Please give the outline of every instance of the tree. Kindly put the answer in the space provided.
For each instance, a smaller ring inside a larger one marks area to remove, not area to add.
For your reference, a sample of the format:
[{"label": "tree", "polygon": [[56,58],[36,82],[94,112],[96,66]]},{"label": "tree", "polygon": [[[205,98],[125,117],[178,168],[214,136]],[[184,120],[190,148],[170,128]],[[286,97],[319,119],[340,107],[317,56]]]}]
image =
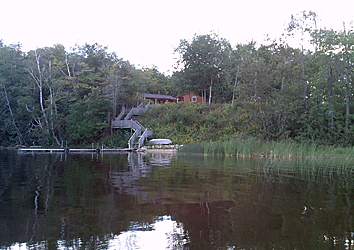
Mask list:
[{"label": "tree", "polygon": [[[58,115],[58,110],[56,102],[61,83],[60,81],[63,77],[59,69],[61,65],[57,62],[61,59],[60,56],[64,54],[65,56],[65,47],[58,45],[51,48],[44,48],[31,51],[27,54],[26,70],[34,83],[34,92],[38,97],[38,107],[35,99],[32,104],[34,109],[30,111],[33,116],[34,125],[43,132],[43,138],[51,138],[55,141],[57,145],[61,145],[61,138],[60,127],[57,123],[59,122]],[[35,110],[39,108],[38,112]]]},{"label": "tree", "polygon": [[[300,44],[301,53],[299,59],[301,63],[301,75],[303,87],[303,92],[302,96],[304,105],[304,111],[307,107],[308,89],[308,84],[306,75],[305,64],[306,63],[305,46],[309,43],[310,39],[310,35],[313,30],[317,28],[317,14],[311,11],[307,12],[308,11],[303,11],[296,15],[291,15],[291,19],[288,25],[287,31],[289,36],[297,37],[295,33],[300,33],[300,39],[299,46]],[[306,37],[308,38],[306,42]]]},{"label": "tree", "polygon": [[21,96],[21,90],[25,80],[24,78],[23,61],[22,53],[19,45],[15,45],[5,46],[0,39],[0,112],[1,116],[0,123],[0,137],[3,145],[7,145],[16,144],[23,145],[27,142],[22,132],[26,130],[24,126],[27,116],[21,116],[20,108],[18,104],[18,100]]},{"label": "tree", "polygon": [[160,73],[156,67],[152,67],[154,68],[144,68],[141,72],[140,70],[139,91],[140,92],[156,93],[165,94],[169,94],[170,90],[170,87],[169,80],[164,74]]},{"label": "tree", "polygon": [[69,114],[66,118],[66,129],[67,135],[70,141],[75,144],[85,144],[97,141],[104,130],[104,129],[108,127],[107,118],[107,114],[110,108],[110,104],[108,100],[101,96],[105,96],[102,89],[95,89],[83,99],[78,101],[71,105]]},{"label": "tree", "polygon": [[[181,57],[179,62],[183,67],[183,71],[184,73],[193,85],[190,91],[201,92],[204,102],[206,102],[206,97],[209,96],[209,106],[211,103],[213,86],[222,84],[227,72],[227,66],[230,58],[231,46],[225,39],[220,39],[217,35],[214,34],[210,35],[203,35],[195,36],[190,44],[187,40],[181,40],[180,45],[176,48],[175,52],[179,53]],[[209,94],[207,94],[207,89],[209,89]]]},{"label": "tree", "polygon": [[[312,43],[316,46],[316,51],[313,56],[313,61],[312,65],[318,65],[314,71],[312,82],[313,87],[313,99],[317,100],[316,103],[317,107],[321,107],[322,110],[326,110],[322,127],[329,131],[330,137],[326,141],[333,143],[338,143],[341,138],[349,139],[351,122],[351,117],[350,112],[351,108],[352,84],[352,80],[353,76],[352,67],[354,44],[354,36],[352,32],[340,31],[321,29],[312,33]],[[327,137],[323,132],[322,139]],[[343,141],[341,143],[348,143]]]},{"label": "tree", "polygon": [[237,105],[246,110],[251,115],[254,124],[258,124],[259,135],[264,137],[273,139],[281,137],[294,136],[296,128],[297,120],[296,112],[299,106],[297,93],[298,89],[296,82],[296,70],[299,68],[295,58],[297,51],[283,44],[279,44],[274,41],[269,45],[262,45],[257,48],[254,42],[244,45],[239,44],[233,51],[233,76],[235,74],[233,90],[233,102],[237,101]]},{"label": "tree", "polygon": [[134,106],[133,100],[133,96],[137,93],[138,85],[137,74],[135,68],[129,62],[122,59],[119,59],[110,67],[108,77],[108,81],[106,86],[106,90],[107,96],[111,103],[113,117],[117,117],[117,108],[126,105]]}]

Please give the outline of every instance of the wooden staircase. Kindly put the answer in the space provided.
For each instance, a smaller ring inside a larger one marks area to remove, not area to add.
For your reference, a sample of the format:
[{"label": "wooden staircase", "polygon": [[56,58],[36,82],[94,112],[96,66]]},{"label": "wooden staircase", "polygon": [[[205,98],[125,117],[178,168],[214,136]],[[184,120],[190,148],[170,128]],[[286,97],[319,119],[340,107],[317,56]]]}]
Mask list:
[{"label": "wooden staircase", "polygon": [[133,116],[137,116],[145,113],[150,107],[151,103],[150,102],[144,107],[142,102],[138,107],[134,107],[128,111],[124,106],[120,113],[111,123],[111,129],[129,128],[133,130],[134,132],[130,138],[128,142],[128,149],[137,149],[141,148],[144,144],[145,140],[149,137],[153,135],[153,131],[146,128],[137,121],[132,119]]}]

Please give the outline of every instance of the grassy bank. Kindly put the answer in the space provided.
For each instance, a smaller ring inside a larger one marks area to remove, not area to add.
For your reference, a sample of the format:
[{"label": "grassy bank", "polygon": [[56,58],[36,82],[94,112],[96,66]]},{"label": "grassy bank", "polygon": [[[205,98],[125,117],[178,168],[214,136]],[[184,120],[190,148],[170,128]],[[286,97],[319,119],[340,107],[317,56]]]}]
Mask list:
[{"label": "grassy bank", "polygon": [[209,141],[224,140],[240,133],[247,135],[252,134],[259,129],[255,123],[246,113],[244,109],[231,106],[232,105],[221,105],[215,104],[209,107],[201,104],[190,105],[186,105],[182,103],[174,104],[152,105],[147,113],[137,118],[141,124],[154,131],[154,138],[166,138],[171,139],[174,144],[185,144],[203,141]]},{"label": "grassy bank", "polygon": [[306,142],[307,139],[299,136],[289,137],[285,135],[274,138],[267,137],[259,117],[251,116],[245,105],[220,105],[216,104],[209,106],[199,105],[184,105],[182,102],[177,104],[152,105],[148,112],[143,116],[138,117],[139,121],[147,127],[154,131],[154,138],[166,138],[171,139],[174,144],[182,144],[185,146],[179,151],[190,153],[198,153],[206,155],[225,155],[241,157],[251,157],[291,159],[295,158],[300,159],[339,159],[348,161],[354,158],[354,147],[329,146],[330,142],[322,143],[316,143]]},{"label": "grassy bank", "polygon": [[183,152],[194,153],[199,153],[207,155],[224,155],[242,157],[255,157],[278,158],[302,158],[300,159],[311,158],[321,159],[328,158],[352,159],[354,160],[354,147],[346,147],[320,146],[316,144],[304,143],[298,143],[290,141],[274,142],[276,141],[266,141],[254,138],[249,138],[245,139],[241,139],[233,139],[229,141],[204,142],[187,144],[179,151]]}]

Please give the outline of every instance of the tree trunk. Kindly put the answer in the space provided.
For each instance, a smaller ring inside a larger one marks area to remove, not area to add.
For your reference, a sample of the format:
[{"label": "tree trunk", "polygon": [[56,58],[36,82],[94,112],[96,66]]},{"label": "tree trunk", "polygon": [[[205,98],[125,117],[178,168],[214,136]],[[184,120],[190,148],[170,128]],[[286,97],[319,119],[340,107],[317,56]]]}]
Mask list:
[{"label": "tree trunk", "polygon": [[204,86],[203,95],[203,104],[206,105],[206,95],[207,91],[205,87]]},{"label": "tree trunk", "polygon": [[328,112],[330,119],[330,127],[333,128],[334,128],[334,116],[332,108],[332,104],[333,82],[333,74],[331,66],[329,70],[328,83],[328,102],[327,100],[328,108]]},{"label": "tree trunk", "polygon": [[239,71],[239,67],[237,67],[237,70],[235,78],[233,93],[232,100],[232,107],[234,104],[235,96],[237,84]]},{"label": "tree trunk", "polygon": [[253,97],[255,102],[259,101],[258,100],[258,93],[257,89],[258,79],[258,73],[256,69],[254,79],[254,87],[253,85],[254,89],[254,95]]},{"label": "tree trunk", "polygon": [[50,127],[52,134],[52,135],[56,142],[59,147],[60,145],[60,141],[56,135],[54,129],[54,120],[57,120],[57,115],[54,115],[54,108],[56,111],[56,105],[54,100],[52,87],[49,88],[50,94],[50,101],[51,105],[50,110],[51,117],[50,118]]},{"label": "tree trunk", "polygon": [[284,72],[282,77],[281,84],[281,93],[283,94],[284,85],[285,79]]},{"label": "tree trunk", "polygon": [[6,100],[6,104],[10,113],[11,118],[11,122],[13,125],[16,131],[20,145],[22,145],[24,144],[24,140],[22,134],[16,124],[13,114],[10,102],[8,96],[8,94],[6,88],[4,84],[2,84],[3,89],[4,91],[4,95]]},{"label": "tree trunk", "polygon": [[346,102],[346,108],[345,125],[345,129],[348,130],[349,126],[350,107],[350,90],[349,81],[347,76],[345,76],[345,84],[346,92],[345,96]]},{"label": "tree trunk", "polygon": [[[281,88],[280,92],[281,94],[281,102],[283,103],[284,101],[284,94],[283,94],[285,78],[285,70],[286,64],[284,64],[284,69],[282,73]],[[281,112],[280,115],[281,132],[279,132],[283,134],[285,129],[284,130],[285,126],[285,117],[284,112]],[[283,106],[282,104],[282,109],[283,107]]]},{"label": "tree trunk", "polygon": [[213,81],[211,76],[211,80],[209,94],[209,107],[211,105],[212,93],[212,89]]},{"label": "tree trunk", "polygon": [[119,87],[118,84],[119,82],[118,77],[115,77],[115,79],[113,85],[113,118],[116,118],[117,116],[117,112],[118,96],[118,91]]},{"label": "tree trunk", "polygon": [[[42,128],[47,136],[51,135],[57,144],[60,145],[60,141],[56,134],[54,130],[54,122],[57,116],[54,112],[56,109],[56,103],[55,105],[53,86],[51,72],[52,67],[51,65],[51,61],[48,62],[48,72],[45,71],[46,67],[45,66],[41,67],[40,59],[40,55],[35,50],[36,71],[31,68],[27,70],[35,82],[38,88],[39,92],[39,104],[43,120],[44,120],[44,124],[40,124]],[[48,116],[44,106],[44,82],[47,85],[49,93],[49,99],[50,103]],[[37,120],[40,122],[40,119]]]},{"label": "tree trunk", "polygon": [[35,74],[33,69],[28,70],[28,71],[34,80],[39,90],[39,97],[40,107],[44,121],[46,126],[45,131],[48,136],[49,132],[49,125],[46,113],[45,112],[43,100],[43,74],[40,65],[40,55],[35,50],[35,55],[36,65],[38,73],[38,76]]},{"label": "tree trunk", "polygon": [[307,84],[305,68],[305,58],[304,60],[305,55],[302,55],[301,66],[301,74],[303,85],[303,97],[304,109],[306,113],[307,107]]},{"label": "tree trunk", "polygon": [[56,109],[56,104],[54,99],[53,82],[51,72],[52,74],[52,70],[51,59],[49,62],[49,72],[47,77],[46,80],[49,91],[50,101],[50,118],[49,120],[50,124],[50,128],[52,135],[56,142],[59,147],[60,145],[60,140],[55,133],[54,128],[54,121],[58,120],[57,119],[57,113],[53,113]]},{"label": "tree trunk", "polygon": [[68,60],[68,56],[66,53],[65,57],[65,61],[68,75],[68,77],[71,77],[71,74]]},{"label": "tree trunk", "polygon": [[[345,45],[345,53],[346,63],[344,71],[345,73],[344,77],[345,83],[346,95],[345,93],[346,105],[346,109],[345,124],[345,128],[347,132],[349,128],[350,107],[350,85],[349,80],[351,69],[351,67],[350,58],[348,54],[348,49],[349,51],[348,45]],[[347,35],[346,30],[345,23],[343,23],[345,39],[347,42]]]}]

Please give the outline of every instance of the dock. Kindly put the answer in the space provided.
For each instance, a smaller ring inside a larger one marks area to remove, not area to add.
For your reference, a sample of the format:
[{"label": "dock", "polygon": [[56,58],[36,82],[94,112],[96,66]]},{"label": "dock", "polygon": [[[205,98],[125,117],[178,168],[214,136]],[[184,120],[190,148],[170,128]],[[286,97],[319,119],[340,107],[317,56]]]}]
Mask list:
[{"label": "dock", "polygon": [[94,148],[83,148],[79,149],[73,148],[39,148],[33,147],[35,148],[22,148],[18,149],[18,151],[23,153],[28,152],[38,152],[57,153],[61,153],[80,152],[89,152],[94,153],[113,152],[128,152],[133,150],[131,149],[126,148],[120,149],[110,149],[104,148],[106,149]]}]

